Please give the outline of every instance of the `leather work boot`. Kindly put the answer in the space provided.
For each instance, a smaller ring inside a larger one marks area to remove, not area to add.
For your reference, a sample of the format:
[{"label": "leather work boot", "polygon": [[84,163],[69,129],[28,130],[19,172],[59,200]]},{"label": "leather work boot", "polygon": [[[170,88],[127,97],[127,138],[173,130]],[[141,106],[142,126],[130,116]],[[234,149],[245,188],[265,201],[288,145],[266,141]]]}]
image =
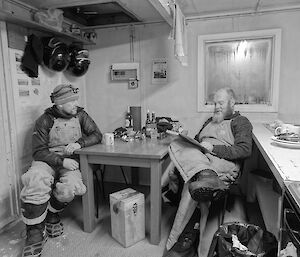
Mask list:
[{"label": "leather work boot", "polygon": [[22,257],[37,257],[41,256],[42,251],[44,245],[47,240],[47,235],[45,231],[45,224],[43,221],[42,223],[34,225],[26,225],[26,232],[27,236],[24,248],[23,247]]},{"label": "leather work boot", "polygon": [[174,251],[177,252],[184,252],[190,249],[194,246],[199,242],[199,223],[196,223],[193,229],[189,231],[183,232],[179,237],[176,243],[173,248]]},{"label": "leather work boot", "polygon": [[46,218],[46,231],[49,237],[53,238],[62,235],[64,230],[63,224],[61,221],[58,213],[54,213],[50,211],[48,211]]},{"label": "leather work boot", "polygon": [[191,195],[192,199],[193,199],[198,202],[201,201],[208,201],[217,200],[225,196],[225,192],[229,189],[229,186],[224,183],[218,176],[217,173],[212,170],[208,169],[206,169],[199,172],[192,178],[190,183],[189,186],[189,191]]}]

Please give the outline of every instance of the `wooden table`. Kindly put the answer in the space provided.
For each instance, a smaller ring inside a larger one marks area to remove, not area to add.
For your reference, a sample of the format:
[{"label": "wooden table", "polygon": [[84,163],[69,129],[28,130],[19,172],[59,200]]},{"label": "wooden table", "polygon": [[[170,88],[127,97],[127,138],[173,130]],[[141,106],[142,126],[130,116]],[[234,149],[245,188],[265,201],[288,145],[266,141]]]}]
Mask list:
[{"label": "wooden table", "polygon": [[80,155],[80,167],[84,184],[87,186],[87,193],[82,197],[83,207],[83,214],[84,232],[92,232],[95,226],[94,186],[93,183],[93,171],[90,164],[99,164],[112,165],[149,168],[150,172],[150,244],[159,244],[161,233],[161,184],[162,164],[168,156],[168,148],[171,138],[167,137],[168,138],[153,140],[149,139],[143,140],[136,140],[127,142],[117,139],[113,146],[107,146],[103,144],[99,144],[81,149],[75,152]]}]

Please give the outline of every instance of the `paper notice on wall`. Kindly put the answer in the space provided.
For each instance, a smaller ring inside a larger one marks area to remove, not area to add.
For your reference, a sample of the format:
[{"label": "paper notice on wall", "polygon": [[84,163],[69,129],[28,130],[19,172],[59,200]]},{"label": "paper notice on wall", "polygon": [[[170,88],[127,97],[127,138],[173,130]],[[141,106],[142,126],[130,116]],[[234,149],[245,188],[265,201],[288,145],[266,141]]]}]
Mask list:
[{"label": "paper notice on wall", "polygon": [[10,49],[10,62],[13,88],[15,105],[17,114],[29,112],[34,108],[40,105],[43,101],[42,96],[42,91],[44,90],[41,84],[41,77],[34,78],[30,78],[27,74],[22,71],[21,66],[21,62],[23,54],[23,51],[15,49]]},{"label": "paper notice on wall", "polygon": [[152,62],[152,84],[163,84],[167,83],[168,79],[168,72],[167,67],[168,69],[167,63],[167,59],[165,58],[161,58],[159,59],[154,59]]}]

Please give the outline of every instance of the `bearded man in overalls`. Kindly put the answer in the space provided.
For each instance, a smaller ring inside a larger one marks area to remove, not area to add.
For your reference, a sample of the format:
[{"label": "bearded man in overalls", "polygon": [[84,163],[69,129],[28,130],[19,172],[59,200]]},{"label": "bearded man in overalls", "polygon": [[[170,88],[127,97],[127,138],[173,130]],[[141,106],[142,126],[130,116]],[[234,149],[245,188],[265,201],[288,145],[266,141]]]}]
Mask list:
[{"label": "bearded man in overalls", "polygon": [[[200,222],[200,241],[202,238],[206,223],[210,205],[213,200],[221,199],[234,181],[238,178],[242,162],[251,155],[252,149],[252,126],[249,120],[237,111],[234,111],[235,99],[234,91],[230,88],[221,88],[214,93],[214,115],[206,121],[195,137],[205,151],[203,152],[193,145],[178,138],[173,141],[169,147],[169,153],[172,161],[167,169],[167,173],[163,176],[163,180],[167,175],[173,184],[177,181],[176,176],[181,176],[184,183],[178,208],[174,222],[166,244],[166,250],[168,251],[177,243],[176,247],[181,251],[190,247],[191,238],[186,238],[182,233],[197,206],[199,207],[201,212]],[[200,251],[201,246],[199,243],[198,252],[198,256],[203,256]],[[162,185],[166,183],[162,180]],[[167,252],[164,256],[168,256]]]},{"label": "bearded man in overalls", "polygon": [[20,193],[22,212],[22,219],[26,226],[27,237],[23,252],[23,256],[40,256],[44,245],[48,237],[55,237],[60,236],[63,232],[63,225],[58,214],[73,200],[76,195],[83,195],[86,191],[86,187],[83,183],[81,173],[79,169],[79,160],[78,156],[74,154],[74,151],[84,147],[100,143],[102,138],[102,134],[93,120],[78,104],[79,93],[77,88],[75,88],[71,85],[62,84],[55,87],[50,97],[54,105],[46,110],[36,121],[32,137],[32,147],[33,161],[31,166],[26,173],[22,175],[21,179],[23,184],[23,188]]}]

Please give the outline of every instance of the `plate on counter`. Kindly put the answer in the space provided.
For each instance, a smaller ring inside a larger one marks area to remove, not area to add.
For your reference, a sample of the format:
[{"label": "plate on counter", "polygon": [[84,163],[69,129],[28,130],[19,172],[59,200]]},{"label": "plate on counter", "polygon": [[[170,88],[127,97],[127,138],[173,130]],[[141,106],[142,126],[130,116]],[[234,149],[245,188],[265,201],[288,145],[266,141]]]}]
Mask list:
[{"label": "plate on counter", "polygon": [[278,139],[277,137],[273,136],[271,138],[274,142],[275,143],[280,146],[288,148],[300,149],[300,142],[289,141],[285,140]]}]

